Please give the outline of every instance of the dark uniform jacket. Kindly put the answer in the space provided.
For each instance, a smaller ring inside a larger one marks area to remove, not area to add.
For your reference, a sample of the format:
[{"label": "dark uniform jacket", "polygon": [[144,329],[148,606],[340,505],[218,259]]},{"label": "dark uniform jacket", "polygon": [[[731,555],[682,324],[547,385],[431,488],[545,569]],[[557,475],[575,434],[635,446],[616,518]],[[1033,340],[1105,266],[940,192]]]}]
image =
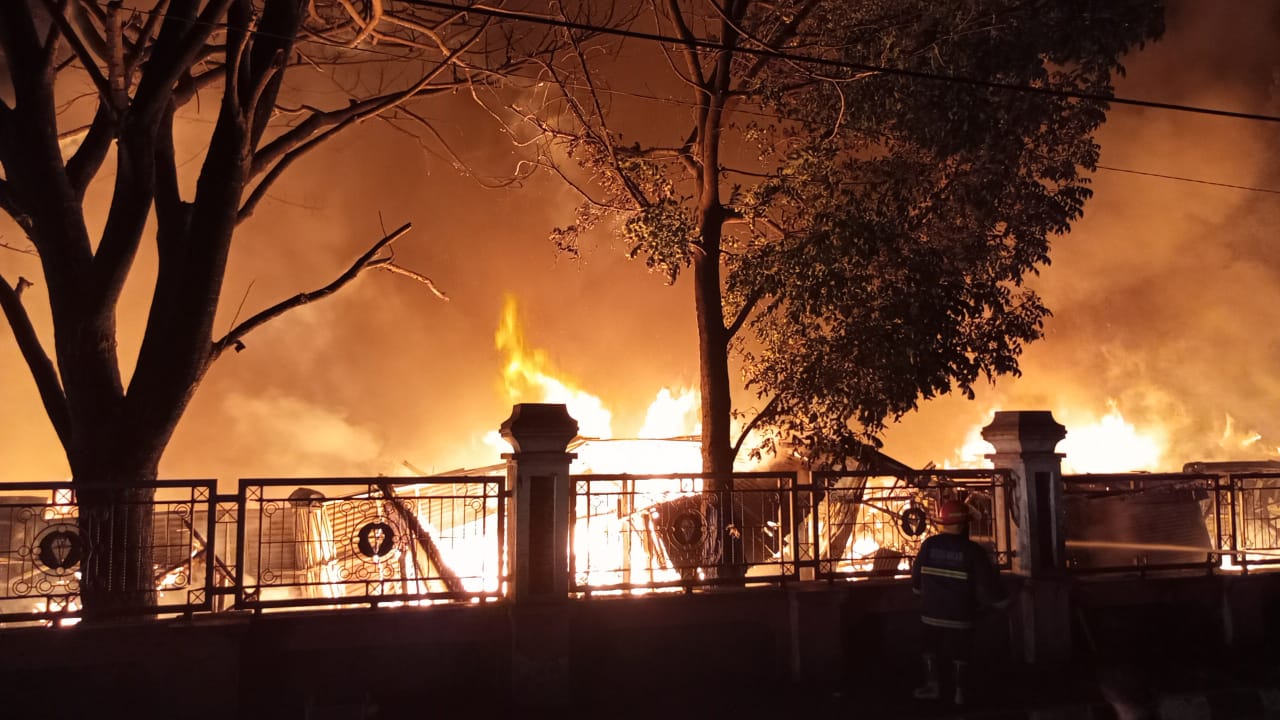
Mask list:
[{"label": "dark uniform jacket", "polygon": [[971,628],[978,610],[986,606],[1002,607],[1007,603],[994,566],[985,549],[963,535],[943,533],[928,537],[922,544],[912,571],[913,589],[922,596],[921,619],[926,624],[944,628],[961,629]]}]

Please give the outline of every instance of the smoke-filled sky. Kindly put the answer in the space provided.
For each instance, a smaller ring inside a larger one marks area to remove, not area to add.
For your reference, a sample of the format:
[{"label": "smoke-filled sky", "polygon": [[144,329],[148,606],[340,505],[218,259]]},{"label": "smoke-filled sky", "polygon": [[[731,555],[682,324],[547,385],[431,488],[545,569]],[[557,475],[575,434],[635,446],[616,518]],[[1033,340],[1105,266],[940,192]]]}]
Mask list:
[{"label": "smoke-filled sky", "polygon": [[[1034,283],[1056,315],[1047,324],[1045,340],[1028,347],[1022,363],[1023,377],[982,391],[977,402],[949,399],[933,403],[889,434],[887,450],[912,461],[939,460],[956,436],[995,409],[1049,409],[1070,430],[1106,414],[1111,399],[1128,422],[1166,446],[1159,469],[1174,470],[1193,460],[1277,458],[1280,449],[1280,260],[1280,194],[1252,192],[1099,169],[1094,180],[1095,196],[1071,234],[1054,242],[1051,264]],[[1128,75],[1117,82],[1117,95],[1274,115],[1280,114],[1280,6],[1268,0],[1211,2],[1171,2],[1166,38],[1127,60]],[[1099,135],[1104,166],[1280,190],[1280,124],[1235,120],[1116,105]],[[1246,448],[1240,443],[1256,434],[1263,437]]]},{"label": "smoke-filled sky", "polygon": [[[414,229],[396,244],[399,263],[430,276],[452,300],[442,303],[418,283],[387,273],[366,274],[338,295],[291,313],[246,337],[246,351],[219,359],[197,394],[162,463],[162,477],[250,477],[397,473],[408,463],[431,472],[498,462],[497,451],[480,440],[510,413],[494,338],[506,293],[520,303],[526,341],[548,351],[558,370],[613,409],[615,435],[634,435],[659,388],[696,386],[696,340],[689,283],[667,287],[603,236],[577,262],[556,255],[547,230],[570,221],[575,198],[554,181],[533,179],[519,189],[485,190],[404,134],[370,122],[296,164],[237,237],[218,323],[220,329],[286,296],[326,284],[387,229],[412,221]],[[1157,469],[1177,469],[1188,460],[1276,457],[1280,450],[1280,256],[1272,241],[1280,224],[1280,196],[1099,169],[1084,220],[1053,246],[1053,262],[1034,282],[1054,312],[1044,340],[1027,348],[1020,379],[1003,378],[972,401],[953,397],[932,401],[886,434],[886,451],[912,465],[949,461],[993,409],[1049,409],[1070,429],[1095,422],[1114,406],[1138,432],[1157,437],[1164,450]],[[1171,2],[1166,39],[1129,58],[1116,92],[1123,96],[1280,115],[1280,5],[1272,0]],[[1280,125],[1116,106],[1099,136],[1104,166],[1280,190]],[[0,333],[0,403],[6,418],[0,438],[0,481],[65,479],[66,465],[8,329]],[[459,104],[432,115],[478,171],[509,173],[518,156],[475,111]],[[122,358],[131,366],[154,273],[152,258],[143,257],[130,282],[121,324]],[[37,279],[34,258],[3,250],[0,273]],[[37,286],[24,297],[51,342]],[[0,241],[23,245],[21,233],[5,220]],[[1245,449],[1238,443],[1255,431],[1263,438]],[[681,106],[658,106],[654,112],[686,113]],[[193,137],[208,129],[191,122]]]}]

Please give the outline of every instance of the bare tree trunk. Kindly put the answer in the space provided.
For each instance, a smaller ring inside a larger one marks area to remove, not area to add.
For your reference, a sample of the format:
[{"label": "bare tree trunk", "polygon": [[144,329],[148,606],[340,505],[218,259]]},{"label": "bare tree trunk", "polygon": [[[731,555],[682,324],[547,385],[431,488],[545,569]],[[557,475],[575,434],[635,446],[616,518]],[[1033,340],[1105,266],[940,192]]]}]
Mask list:
[{"label": "bare tree trunk", "polygon": [[704,473],[727,473],[732,471],[734,458],[731,440],[731,396],[728,363],[728,346],[723,319],[717,237],[715,257],[695,259],[694,276],[695,305],[699,340],[702,435],[702,463]]},{"label": "bare tree trunk", "polygon": [[153,557],[154,487],[102,486],[78,488],[77,497],[80,513],[79,524],[86,555],[81,566],[80,587],[84,619],[90,621],[149,611],[156,606],[156,574]]}]

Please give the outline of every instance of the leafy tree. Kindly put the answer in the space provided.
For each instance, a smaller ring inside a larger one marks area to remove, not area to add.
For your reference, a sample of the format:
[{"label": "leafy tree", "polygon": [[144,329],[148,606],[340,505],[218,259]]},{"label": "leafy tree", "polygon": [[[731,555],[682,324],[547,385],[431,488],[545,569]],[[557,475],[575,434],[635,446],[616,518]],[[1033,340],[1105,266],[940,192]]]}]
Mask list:
[{"label": "leafy tree", "polygon": [[[282,313],[337,290],[368,268],[393,270],[431,282],[393,263],[388,247],[408,226],[382,237],[329,285],[268,306],[218,338],[212,328],[233,239],[267,192],[297,159],[340,132],[372,118],[416,125],[424,122],[416,104],[473,84],[484,84],[520,66],[508,51],[517,38],[492,19],[382,0],[159,0],[128,7],[118,0],[6,0],[0,3],[0,166],[0,208],[22,229],[39,261],[53,324],[52,353],[33,326],[22,300],[28,279],[0,278],[0,303],[68,459],[81,509],[81,531],[91,549],[82,569],[81,589],[86,615],[93,616],[154,605],[155,580],[150,547],[150,503],[162,453],[198,385],[216,359],[254,329]],[[156,246],[158,272],[135,368],[123,378],[117,355],[117,304],[142,243]],[[194,183],[181,176],[176,158],[191,154],[175,134],[175,112],[199,98],[215,111]],[[100,234],[84,201],[94,181],[113,183]],[[319,107],[319,87],[345,89],[347,97],[335,106]],[[93,105],[83,122],[63,105]],[[523,40],[536,57],[540,38],[528,33]],[[114,181],[97,179],[104,164],[114,168]]]},{"label": "leafy tree", "polygon": [[[1163,8],[1160,0],[649,0],[652,23],[619,28],[624,34],[655,33],[670,38],[644,54],[635,41],[621,50],[565,30],[566,52],[543,66],[542,77],[558,88],[540,107],[518,107],[543,140],[542,162],[585,196],[574,223],[553,234],[558,244],[574,253],[583,234],[607,222],[635,256],[671,281],[691,269],[698,331],[704,471],[728,471],[749,429],[767,430],[766,450],[781,440],[819,462],[841,463],[922,399],[957,390],[970,395],[977,380],[1016,372],[1022,344],[1039,338],[1048,309],[1022,281],[1049,261],[1049,239],[1066,233],[1082,213],[1099,150],[1092,135],[1106,118],[1106,96],[1124,54],[1163,33]],[[750,414],[732,399],[731,356],[740,360],[744,380],[758,402]],[[640,118],[627,95],[644,86],[664,107]],[[739,438],[731,435],[735,411],[744,423]]]}]

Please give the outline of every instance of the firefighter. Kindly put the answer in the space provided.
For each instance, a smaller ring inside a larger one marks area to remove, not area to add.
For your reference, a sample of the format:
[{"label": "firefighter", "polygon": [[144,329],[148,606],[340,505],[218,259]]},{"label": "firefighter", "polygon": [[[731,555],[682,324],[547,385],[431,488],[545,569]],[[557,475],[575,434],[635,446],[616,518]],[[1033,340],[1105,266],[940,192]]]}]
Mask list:
[{"label": "firefighter", "polygon": [[968,537],[969,507],[959,500],[946,500],[939,505],[934,521],[942,530],[923,541],[912,569],[913,590],[921,597],[921,616],[925,639],[922,657],[926,681],[912,693],[918,699],[938,699],[941,695],[940,665],[949,663],[952,670],[953,701],[958,706],[966,703],[966,671],[972,651],[974,622],[979,610],[988,607],[1003,609],[1010,601],[1003,591],[996,568],[985,549]]}]

